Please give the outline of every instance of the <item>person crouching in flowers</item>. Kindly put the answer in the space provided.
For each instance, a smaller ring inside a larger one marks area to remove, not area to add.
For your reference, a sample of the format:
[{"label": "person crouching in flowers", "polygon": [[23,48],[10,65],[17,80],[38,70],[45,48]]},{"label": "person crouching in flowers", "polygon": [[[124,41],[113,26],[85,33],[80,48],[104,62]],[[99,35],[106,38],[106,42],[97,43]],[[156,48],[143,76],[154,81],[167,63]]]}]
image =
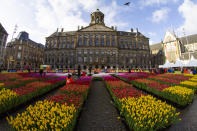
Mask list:
[{"label": "person crouching in flowers", "polygon": [[66,79],[66,85],[71,84],[73,81],[72,77],[69,73],[68,76]]}]

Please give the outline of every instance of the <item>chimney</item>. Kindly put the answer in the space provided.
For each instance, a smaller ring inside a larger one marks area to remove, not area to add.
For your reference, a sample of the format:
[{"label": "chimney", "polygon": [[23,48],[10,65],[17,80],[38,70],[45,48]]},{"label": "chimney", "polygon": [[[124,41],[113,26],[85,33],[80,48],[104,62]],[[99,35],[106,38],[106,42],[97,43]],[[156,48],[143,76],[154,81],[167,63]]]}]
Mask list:
[{"label": "chimney", "polygon": [[64,28],[62,28],[61,31],[62,33],[64,30]]},{"label": "chimney", "polygon": [[133,32],[133,28],[131,28],[131,32]]},{"label": "chimney", "polygon": [[83,26],[81,26],[81,29],[83,29]]},{"label": "chimney", "polygon": [[80,26],[78,26],[78,31],[80,28]]},{"label": "chimney", "polygon": [[111,27],[114,31],[114,26],[112,26]]},{"label": "chimney", "polygon": [[138,28],[136,28],[136,32],[138,33]]},{"label": "chimney", "polygon": [[58,36],[58,29],[57,27],[56,35]]},{"label": "chimney", "polygon": [[115,29],[117,32],[117,27],[115,25]]}]

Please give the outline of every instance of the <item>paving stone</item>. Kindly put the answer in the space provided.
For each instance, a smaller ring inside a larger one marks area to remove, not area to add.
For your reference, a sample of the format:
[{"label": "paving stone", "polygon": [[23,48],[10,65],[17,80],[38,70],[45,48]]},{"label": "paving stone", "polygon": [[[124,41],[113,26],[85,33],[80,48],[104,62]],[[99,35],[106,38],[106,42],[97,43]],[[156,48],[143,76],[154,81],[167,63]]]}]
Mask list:
[{"label": "paving stone", "polygon": [[182,120],[173,125],[167,129],[165,130],[168,131],[197,131],[197,98],[195,98],[193,102],[193,103],[184,109],[182,109],[180,110],[181,114],[181,118]]},{"label": "paving stone", "polygon": [[79,119],[79,121],[76,130],[79,131],[126,131],[127,129],[122,121],[116,118],[120,116],[119,115],[116,109],[111,103],[111,97],[108,92],[103,82],[101,81],[94,81],[91,87],[87,102],[86,103]]}]

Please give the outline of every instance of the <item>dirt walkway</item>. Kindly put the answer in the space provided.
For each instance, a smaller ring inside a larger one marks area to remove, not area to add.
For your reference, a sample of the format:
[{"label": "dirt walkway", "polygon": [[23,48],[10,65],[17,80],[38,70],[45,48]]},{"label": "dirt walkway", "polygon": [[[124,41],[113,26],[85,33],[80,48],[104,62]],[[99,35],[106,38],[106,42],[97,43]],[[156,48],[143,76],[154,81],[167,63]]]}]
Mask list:
[{"label": "dirt walkway", "polygon": [[119,115],[113,104],[111,104],[111,97],[107,91],[107,90],[103,82],[101,81],[94,81],[92,84],[88,98],[87,102],[85,104],[84,108],[83,108],[81,116],[77,125],[77,131],[123,131],[127,130],[124,124],[121,120],[120,120],[116,118],[120,116]]}]

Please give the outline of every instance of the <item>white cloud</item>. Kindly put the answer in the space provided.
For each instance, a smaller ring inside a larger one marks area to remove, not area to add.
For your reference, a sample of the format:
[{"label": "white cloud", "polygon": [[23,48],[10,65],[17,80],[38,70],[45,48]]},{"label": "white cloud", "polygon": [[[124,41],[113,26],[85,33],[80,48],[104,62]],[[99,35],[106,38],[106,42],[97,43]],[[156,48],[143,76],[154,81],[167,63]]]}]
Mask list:
[{"label": "white cloud", "polygon": [[191,1],[192,0],[184,0],[184,2],[179,6],[178,10],[184,19],[184,22],[182,26],[181,26],[177,29],[181,36],[183,33],[183,27],[187,36],[189,34],[197,33],[197,1],[196,3]]},{"label": "white cloud", "polygon": [[156,11],[152,13],[152,22],[158,23],[167,19],[168,15],[168,14],[170,10],[169,8],[163,8],[159,10],[156,10]]},{"label": "white cloud", "polygon": [[20,0],[20,2],[17,0],[2,0],[0,6],[0,20],[3,25],[9,34],[8,41],[10,41],[15,24],[19,25],[18,26],[18,30],[17,34],[21,31],[26,30],[29,34],[31,39],[35,41],[40,43],[45,44],[45,38],[54,32],[58,28],[64,28],[64,31],[77,30],[78,25],[83,26],[88,26],[90,21],[90,13],[96,10],[97,8],[101,7],[100,9],[105,15],[105,23],[107,26],[116,25],[121,28],[129,24],[120,19],[118,19],[118,15],[127,10],[127,8],[124,8],[118,5],[116,1],[114,0],[111,3],[107,4],[106,0],[67,0],[33,0],[35,1]]},{"label": "white cloud", "polygon": [[179,1],[180,0],[140,0],[139,3],[141,6],[141,7],[150,6],[157,5],[161,5],[166,4],[170,2],[170,3],[174,2],[175,3]]},{"label": "white cloud", "polygon": [[148,34],[151,38],[152,37],[156,36],[156,33],[154,32],[148,32]]},{"label": "white cloud", "polygon": [[151,39],[149,42],[149,45],[153,45],[153,41]]},{"label": "white cloud", "polygon": [[124,27],[128,26],[128,23],[120,20],[121,19],[117,19],[120,14],[121,16],[121,12],[124,11],[128,11],[128,8],[125,8],[124,6],[124,8],[118,5],[117,4],[114,0],[111,5],[102,7],[101,9],[105,15],[105,24],[111,26],[117,26],[118,24],[118,27]]}]

